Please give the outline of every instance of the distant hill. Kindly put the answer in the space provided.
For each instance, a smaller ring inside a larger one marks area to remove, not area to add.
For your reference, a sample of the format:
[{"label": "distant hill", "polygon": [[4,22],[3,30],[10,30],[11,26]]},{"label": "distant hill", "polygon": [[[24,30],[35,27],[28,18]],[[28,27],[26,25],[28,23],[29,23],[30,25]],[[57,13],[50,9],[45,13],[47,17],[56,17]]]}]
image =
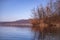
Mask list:
[{"label": "distant hill", "polygon": [[25,19],[23,20],[19,20],[11,22],[0,22],[0,26],[18,26],[23,27],[21,26],[26,27],[31,26],[30,21],[30,19],[26,20]]},{"label": "distant hill", "polygon": [[19,21],[15,21],[15,23],[21,23],[19,24],[24,23],[30,23],[30,20],[17,20]]}]

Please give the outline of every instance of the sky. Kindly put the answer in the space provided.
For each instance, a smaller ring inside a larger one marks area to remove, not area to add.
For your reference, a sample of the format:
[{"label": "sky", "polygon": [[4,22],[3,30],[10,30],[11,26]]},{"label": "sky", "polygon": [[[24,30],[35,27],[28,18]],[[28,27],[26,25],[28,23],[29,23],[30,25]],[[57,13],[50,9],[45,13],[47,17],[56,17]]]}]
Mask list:
[{"label": "sky", "polygon": [[41,4],[43,5],[41,6],[46,6],[48,2],[48,0],[0,0],[0,22],[5,21],[14,21],[24,19],[28,19],[33,17],[31,17],[32,13],[32,9],[34,8],[38,8],[36,7],[39,6]]}]

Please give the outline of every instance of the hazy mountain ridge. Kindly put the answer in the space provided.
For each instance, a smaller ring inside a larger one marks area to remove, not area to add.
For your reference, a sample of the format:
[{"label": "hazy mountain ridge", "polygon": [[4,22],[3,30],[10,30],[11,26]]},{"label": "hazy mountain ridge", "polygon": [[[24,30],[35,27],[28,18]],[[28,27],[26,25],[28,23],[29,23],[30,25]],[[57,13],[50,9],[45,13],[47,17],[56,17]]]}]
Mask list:
[{"label": "hazy mountain ridge", "polygon": [[29,19],[27,20],[20,20],[9,22],[0,22],[0,26],[30,26],[31,24],[30,25],[30,20]]}]

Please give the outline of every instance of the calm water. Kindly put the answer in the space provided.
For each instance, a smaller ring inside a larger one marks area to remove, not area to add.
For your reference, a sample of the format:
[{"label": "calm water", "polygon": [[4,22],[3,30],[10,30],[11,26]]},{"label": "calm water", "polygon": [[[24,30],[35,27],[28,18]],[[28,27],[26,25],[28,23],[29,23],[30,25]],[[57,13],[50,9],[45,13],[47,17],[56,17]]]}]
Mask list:
[{"label": "calm water", "polygon": [[[26,28],[14,27],[4,27],[0,26],[0,40],[32,40],[32,39],[34,35],[34,34],[31,30],[31,28]],[[52,37],[50,34],[50,36],[46,36],[44,40],[60,40],[60,36],[56,36]]]},{"label": "calm water", "polygon": [[32,33],[30,28],[26,28],[14,27],[1,27],[0,25],[0,40],[32,40],[33,35],[33,31]]}]

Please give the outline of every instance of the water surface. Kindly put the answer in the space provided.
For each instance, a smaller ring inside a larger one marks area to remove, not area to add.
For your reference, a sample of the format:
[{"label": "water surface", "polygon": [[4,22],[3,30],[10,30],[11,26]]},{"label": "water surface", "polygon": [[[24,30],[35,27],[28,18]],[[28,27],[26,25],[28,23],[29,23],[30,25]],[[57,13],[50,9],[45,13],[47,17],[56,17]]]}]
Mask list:
[{"label": "water surface", "polygon": [[[26,28],[28,27],[23,28],[19,27],[9,27],[3,26],[5,27],[0,26],[0,40],[32,40],[34,37],[34,32],[31,31],[31,28]],[[51,36],[46,35],[44,40],[60,40],[60,36],[58,35],[59,36],[55,36],[49,35]]]},{"label": "water surface", "polygon": [[31,40],[33,36],[33,31],[32,33],[30,28],[26,28],[14,27],[0,27],[0,40]]}]

